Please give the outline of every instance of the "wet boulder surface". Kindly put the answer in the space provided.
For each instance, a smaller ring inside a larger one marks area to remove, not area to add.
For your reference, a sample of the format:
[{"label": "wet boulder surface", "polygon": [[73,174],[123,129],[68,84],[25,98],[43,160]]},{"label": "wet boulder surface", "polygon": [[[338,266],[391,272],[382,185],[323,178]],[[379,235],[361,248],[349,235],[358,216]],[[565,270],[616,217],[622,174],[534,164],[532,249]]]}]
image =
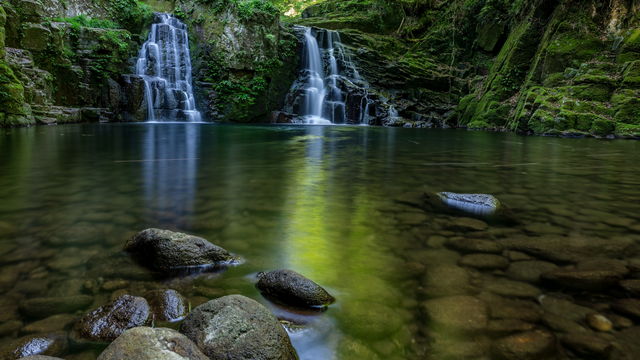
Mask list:
[{"label": "wet boulder surface", "polygon": [[109,342],[114,340],[128,329],[144,325],[148,321],[150,313],[150,306],[144,298],[127,295],[122,295],[109,304],[98,308],[84,315],[75,325],[73,336],[79,340],[86,340],[94,342]]},{"label": "wet boulder surface", "polygon": [[231,262],[235,259],[228,251],[200,237],[161,229],[150,228],[142,231],[137,234],[126,243],[124,249],[135,257],[138,261],[156,271],[166,273],[173,273],[199,267],[211,267]]},{"label": "wet boulder surface", "polygon": [[259,273],[256,287],[269,299],[282,304],[298,307],[322,308],[334,302],[335,298],[328,293],[325,289],[311,280],[296,272],[291,270],[277,270],[273,271]]},{"label": "wet boulder surface", "polygon": [[266,308],[254,300],[240,295],[229,295],[205,303],[195,308],[186,318],[182,324],[180,331],[190,339],[212,360],[245,360],[253,359],[276,360],[297,360],[298,356],[286,332],[273,314]]},{"label": "wet boulder surface", "polygon": [[127,330],[108,346],[99,356],[97,360],[118,360],[122,359],[139,360],[207,360],[210,359],[202,353],[194,343],[185,336],[174,330],[165,328],[136,327],[132,329]]},{"label": "wet boulder surface", "polygon": [[170,322],[175,322],[183,319],[187,315],[188,309],[187,300],[179,293],[175,290],[171,289],[166,289],[162,290],[152,290],[144,294],[144,297],[148,302],[151,309],[154,320]]}]

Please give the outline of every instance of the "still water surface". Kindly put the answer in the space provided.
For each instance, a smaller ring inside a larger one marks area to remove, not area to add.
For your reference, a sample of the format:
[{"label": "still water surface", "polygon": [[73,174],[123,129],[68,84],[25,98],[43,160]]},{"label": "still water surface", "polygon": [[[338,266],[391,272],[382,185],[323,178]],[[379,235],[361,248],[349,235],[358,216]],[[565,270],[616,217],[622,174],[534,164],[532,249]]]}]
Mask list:
[{"label": "still water surface", "polygon": [[[455,262],[457,254],[441,245],[449,238],[468,236],[469,229],[448,226],[454,217],[428,213],[407,205],[425,191],[492,193],[514,210],[520,225],[491,225],[487,231],[473,231],[472,237],[491,239],[523,233],[540,236],[637,237],[640,232],[640,143],[633,141],[604,141],[589,139],[562,139],[479,132],[362,127],[284,126],[225,126],[206,124],[114,124],[58,126],[8,130],[0,132],[0,323],[18,320],[26,324],[32,321],[21,316],[15,305],[25,298],[87,294],[87,282],[99,283],[117,278],[129,281],[126,291],[137,296],[152,288],[174,288],[191,300],[193,306],[214,297],[240,292],[269,306],[279,317],[307,325],[289,330],[301,359],[384,359],[448,358],[455,347],[484,341],[457,335],[437,342],[437,329],[431,326],[421,306],[430,294],[425,274],[434,263]],[[120,252],[125,241],[136,232],[152,226],[196,234],[243,257],[244,263],[226,271],[167,279],[156,279]],[[322,314],[295,314],[267,303],[253,286],[255,272],[281,268],[294,269],[326,287],[339,300]],[[94,307],[108,303],[111,291],[93,291]],[[100,350],[70,349],[83,357]]]}]

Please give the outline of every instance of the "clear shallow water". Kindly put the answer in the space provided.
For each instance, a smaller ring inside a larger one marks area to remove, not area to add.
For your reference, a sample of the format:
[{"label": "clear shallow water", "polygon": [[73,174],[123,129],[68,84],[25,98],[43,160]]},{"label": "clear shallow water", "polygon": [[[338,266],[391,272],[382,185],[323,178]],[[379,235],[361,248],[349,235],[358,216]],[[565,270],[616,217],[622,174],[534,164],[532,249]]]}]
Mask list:
[{"label": "clear shallow water", "polygon": [[[455,263],[461,255],[442,246],[445,240],[461,236],[488,239],[522,235],[598,238],[627,237],[640,239],[640,143],[633,141],[609,141],[531,137],[479,132],[358,127],[290,126],[228,126],[169,123],[54,126],[1,131],[0,140],[0,325],[15,320],[28,324],[15,307],[23,299],[46,296],[71,296],[89,292],[94,298],[93,308],[108,302],[113,291],[97,290],[106,280],[127,280],[126,291],[137,296],[152,288],[174,288],[189,298],[193,306],[214,297],[240,292],[269,306],[282,318],[308,324],[290,334],[302,359],[425,358],[451,358],[453,349],[469,346],[484,347],[487,339],[461,334],[443,336],[424,314],[423,304],[430,296],[432,283],[424,277],[434,266]],[[136,232],[152,226],[197,234],[243,257],[244,263],[227,271],[168,279],[156,279],[120,252],[125,241]],[[457,217],[424,212],[395,200],[415,201],[423,191],[491,192],[515,211],[519,225],[492,225],[478,232],[452,225]],[[326,287],[339,300],[323,314],[295,314],[267,303],[253,286],[255,272],[279,268],[292,268]],[[504,276],[493,271],[470,272],[473,279]],[[67,359],[90,357],[93,350],[79,349]],[[475,284],[480,292],[486,291],[483,281]]]}]

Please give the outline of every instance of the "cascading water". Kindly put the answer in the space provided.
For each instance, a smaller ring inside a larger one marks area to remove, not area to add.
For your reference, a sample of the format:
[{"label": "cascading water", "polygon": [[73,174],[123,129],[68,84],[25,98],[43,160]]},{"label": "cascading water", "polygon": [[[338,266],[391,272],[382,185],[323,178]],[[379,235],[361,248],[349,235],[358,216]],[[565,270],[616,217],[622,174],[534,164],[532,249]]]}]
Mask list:
[{"label": "cascading water", "polygon": [[144,78],[145,88],[145,100],[147,107],[147,121],[178,121],[201,122],[201,114],[196,110],[192,84],[192,71],[187,30],[186,25],[173,16],[163,13],[157,13],[147,40],[140,50],[136,65],[136,74]]},{"label": "cascading water", "polygon": [[300,122],[311,124],[341,124],[345,123],[368,124],[370,108],[373,102],[369,97],[368,89],[369,85],[360,75],[341,42],[339,32],[305,27],[300,27],[304,35],[303,39],[304,45],[302,63],[303,67],[298,81],[293,85],[286,102],[286,110],[299,116]]}]

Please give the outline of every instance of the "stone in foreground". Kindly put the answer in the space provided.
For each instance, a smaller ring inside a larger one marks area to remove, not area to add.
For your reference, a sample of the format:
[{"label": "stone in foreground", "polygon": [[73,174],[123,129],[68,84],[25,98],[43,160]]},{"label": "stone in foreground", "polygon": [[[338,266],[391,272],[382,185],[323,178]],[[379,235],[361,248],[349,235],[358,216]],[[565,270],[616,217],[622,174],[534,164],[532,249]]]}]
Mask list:
[{"label": "stone in foreground", "polygon": [[439,200],[445,207],[462,212],[478,216],[493,216],[500,210],[502,206],[499,200],[492,195],[486,194],[465,194],[449,192],[441,192],[426,196],[431,199],[431,201],[435,201]]},{"label": "stone in foreground", "polygon": [[247,360],[251,359],[272,360],[294,360],[298,359],[297,353],[293,347],[287,334],[282,326],[271,312],[256,301],[240,295],[229,295],[210,301],[195,308],[186,318],[181,326],[181,332],[191,339],[211,360]]},{"label": "stone in foreground", "polygon": [[277,270],[258,274],[258,280],[256,286],[265,296],[282,304],[303,307],[324,307],[334,302],[335,298],[328,293],[325,289],[311,280],[298,273],[291,270]]},{"label": "stone in foreground", "polygon": [[174,322],[182,320],[187,314],[187,300],[178,292],[172,289],[166,289],[162,290],[154,290],[147,292],[144,296],[149,304],[153,314],[154,320],[161,321]]},{"label": "stone in foreground", "polygon": [[200,237],[161,229],[150,228],[140,232],[126,243],[125,250],[133,254],[144,264],[157,271],[164,272],[171,272],[196,267],[213,266],[233,261],[234,257],[226,250]]},{"label": "stone in foreground", "polygon": [[96,342],[109,342],[114,340],[128,329],[144,325],[149,318],[150,310],[148,303],[144,298],[127,295],[122,295],[110,304],[98,308],[83,316],[73,329],[76,337]]},{"label": "stone in foreground", "polygon": [[137,360],[209,360],[198,348],[194,343],[185,336],[174,330],[165,328],[136,327],[126,331],[107,347],[97,359],[100,360],[118,360],[122,359]]}]

